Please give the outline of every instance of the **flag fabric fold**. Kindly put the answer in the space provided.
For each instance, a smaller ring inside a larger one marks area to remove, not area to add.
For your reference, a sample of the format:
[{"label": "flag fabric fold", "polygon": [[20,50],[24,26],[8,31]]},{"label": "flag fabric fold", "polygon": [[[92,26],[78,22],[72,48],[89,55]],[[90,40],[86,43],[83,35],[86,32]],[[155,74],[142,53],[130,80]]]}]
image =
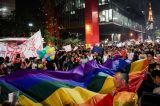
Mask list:
[{"label": "flag fabric fold", "polygon": [[[88,63],[80,65],[77,67],[73,69],[66,72],[59,71],[55,71],[29,70],[21,70],[14,73],[10,75],[2,77],[0,79],[1,92],[0,97],[0,102],[7,100],[8,93],[15,92],[19,91],[19,94],[17,98],[20,105],[28,106],[45,106],[49,105],[56,106],[81,106],[79,105],[86,106],[93,106],[100,102],[104,103],[103,102],[103,98],[105,98],[107,94],[114,90],[113,76],[116,71],[119,70],[125,71],[129,73],[129,86],[136,91],[143,80],[143,77],[147,68],[147,64],[146,60],[143,60],[137,61],[133,63],[129,63],[124,60],[120,59],[116,59],[118,60],[110,60],[113,61],[108,63],[110,67],[109,68],[104,65],[100,65],[98,64],[94,61],[89,61]],[[113,104],[114,104],[114,100],[117,104],[117,99],[113,99]],[[118,96],[121,97],[123,96]]]}]

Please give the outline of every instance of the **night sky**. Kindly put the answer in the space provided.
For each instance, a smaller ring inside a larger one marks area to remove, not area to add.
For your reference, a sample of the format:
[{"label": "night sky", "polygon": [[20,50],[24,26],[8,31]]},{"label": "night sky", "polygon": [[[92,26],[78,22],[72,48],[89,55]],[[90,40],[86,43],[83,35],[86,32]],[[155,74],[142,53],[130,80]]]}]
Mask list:
[{"label": "night sky", "polygon": [[33,23],[35,27],[36,26],[39,26],[39,24],[41,20],[40,5],[40,0],[16,0],[16,19],[18,23],[23,24],[27,26],[29,22],[30,23]]},{"label": "night sky", "polygon": [[24,17],[28,15],[32,17],[33,17],[37,15],[36,13],[38,10],[40,6],[40,4],[39,0],[16,0],[16,7],[17,15],[25,16],[23,17],[26,18]]},{"label": "night sky", "polygon": [[153,10],[155,13],[160,15],[160,0],[152,0],[152,6]]}]

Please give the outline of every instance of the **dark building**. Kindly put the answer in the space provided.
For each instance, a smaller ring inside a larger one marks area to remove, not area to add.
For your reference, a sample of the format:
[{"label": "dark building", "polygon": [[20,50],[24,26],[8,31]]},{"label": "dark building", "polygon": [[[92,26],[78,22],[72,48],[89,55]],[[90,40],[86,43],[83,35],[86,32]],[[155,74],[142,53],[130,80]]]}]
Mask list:
[{"label": "dark building", "polygon": [[[23,29],[30,29],[35,31],[39,29],[44,29],[43,25],[45,25],[47,29],[51,31],[53,33],[58,29],[60,33],[60,38],[66,38],[72,36],[74,36],[83,40],[84,42],[85,38],[85,9],[86,3],[85,5],[85,0],[33,0],[16,0],[16,9],[17,7],[16,16],[16,21],[19,26],[27,26]],[[108,39],[114,41],[120,41],[132,39],[137,39],[141,38],[145,31],[144,30],[147,19],[148,11],[147,12],[148,4],[149,0],[98,0],[98,9],[100,40],[103,40]],[[28,25],[31,21],[32,22],[34,26],[33,27],[29,27]],[[50,29],[53,28],[53,30]]]},{"label": "dark building", "polygon": [[[146,13],[147,3],[145,0],[99,0],[99,5],[98,3],[99,9],[99,18],[100,40],[104,40],[108,38],[109,40],[116,41],[120,41],[132,39],[137,39],[142,37],[139,37],[143,34],[146,17]],[[58,0],[57,6],[57,10],[58,14],[57,19],[59,19],[59,22],[60,26],[63,26],[60,32],[61,32],[63,38],[63,32],[64,34],[68,33],[74,36],[76,36],[84,40],[85,38],[85,0]]]},{"label": "dark building", "polygon": [[160,30],[160,0],[153,0],[151,1],[152,5],[153,15],[154,24],[154,28],[158,30]]},{"label": "dark building", "polygon": [[5,17],[11,14],[15,9],[15,0],[0,0],[0,16],[4,18]]},{"label": "dark building", "polygon": [[12,26],[16,23],[14,23],[15,19],[15,9],[16,11],[15,4],[15,0],[0,0],[0,38],[8,36],[13,36],[12,31],[13,31],[12,28],[13,30]]},{"label": "dark building", "polygon": [[[43,25],[45,25],[48,30],[53,34],[55,33],[53,32],[60,32],[60,38],[65,38],[69,37],[74,36],[81,39],[85,42],[85,9],[86,3],[85,5],[85,0],[33,0],[16,0],[16,9],[17,7],[16,16],[16,21],[20,27],[23,26],[27,26],[23,29],[30,29],[35,31],[39,29],[44,29]],[[120,41],[132,39],[137,39],[142,37],[140,36],[144,34],[144,32],[145,25],[147,18],[147,8],[148,0],[98,0],[98,9],[100,40],[103,40],[108,39],[114,41]],[[34,27],[29,27],[28,25],[30,22],[33,23]],[[57,28],[59,28],[60,31],[57,31]]]}]

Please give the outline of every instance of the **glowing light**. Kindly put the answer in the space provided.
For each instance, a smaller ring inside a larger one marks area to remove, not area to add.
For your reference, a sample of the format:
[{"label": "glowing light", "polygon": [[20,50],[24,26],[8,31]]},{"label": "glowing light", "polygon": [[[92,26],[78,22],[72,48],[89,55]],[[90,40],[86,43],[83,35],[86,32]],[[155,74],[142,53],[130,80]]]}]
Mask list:
[{"label": "glowing light", "polygon": [[8,9],[5,7],[3,7],[2,10],[4,12],[6,12]]},{"label": "glowing light", "polygon": [[4,8],[0,8],[0,12],[7,12],[8,11],[7,7],[2,7]]},{"label": "glowing light", "polygon": [[158,39],[155,41],[158,43],[160,43],[160,40]]},{"label": "glowing light", "polygon": [[130,37],[134,36],[133,35],[133,33],[130,33]]},{"label": "glowing light", "polygon": [[91,31],[91,26],[90,25],[86,25],[86,31],[89,32]]},{"label": "glowing light", "polygon": [[108,43],[108,39],[106,39],[105,42],[105,44]]},{"label": "glowing light", "polygon": [[33,26],[33,23],[29,23],[28,26],[31,27]]}]

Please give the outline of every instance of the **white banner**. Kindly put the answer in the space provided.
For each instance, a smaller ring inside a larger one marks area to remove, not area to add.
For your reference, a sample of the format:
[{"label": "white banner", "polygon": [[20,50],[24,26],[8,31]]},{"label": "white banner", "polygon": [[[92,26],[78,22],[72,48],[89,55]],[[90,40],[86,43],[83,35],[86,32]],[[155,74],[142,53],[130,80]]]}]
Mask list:
[{"label": "white banner", "polygon": [[77,45],[73,50],[74,51],[78,49]]},{"label": "white banner", "polygon": [[62,47],[64,48],[66,52],[72,51],[71,45],[67,45]]},{"label": "white banner", "polygon": [[26,41],[20,45],[13,45],[13,42],[12,44],[6,43],[0,43],[0,56],[3,57],[9,56],[12,59],[18,54],[22,55],[20,56],[26,58],[33,57],[37,57],[37,55],[36,51],[39,50],[43,49],[43,43],[41,33],[39,30],[38,32],[37,32],[31,37]]}]

